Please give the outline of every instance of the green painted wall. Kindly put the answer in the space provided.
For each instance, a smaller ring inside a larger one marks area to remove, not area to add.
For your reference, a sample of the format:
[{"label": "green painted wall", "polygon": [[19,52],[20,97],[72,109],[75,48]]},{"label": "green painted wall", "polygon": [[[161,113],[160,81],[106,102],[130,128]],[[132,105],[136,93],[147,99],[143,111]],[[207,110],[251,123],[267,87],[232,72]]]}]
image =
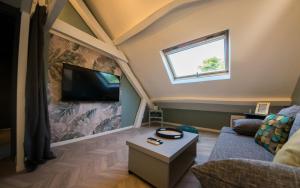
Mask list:
[{"label": "green painted wall", "polygon": [[293,95],[293,103],[296,104],[300,105],[300,78],[299,76],[298,82],[295,88]]},{"label": "green painted wall", "polygon": [[93,36],[95,36],[91,30],[89,28],[84,21],[80,16],[69,2],[67,2],[64,8],[61,12],[58,18],[71,25]]},{"label": "green painted wall", "polygon": [[[164,122],[176,123],[181,124],[188,124],[194,126],[207,128],[214,129],[220,129],[224,126],[230,126],[230,121],[231,115],[242,115],[247,112],[251,109],[253,113],[255,110],[255,106],[242,106],[228,105],[206,104],[197,104],[192,105],[188,108],[180,108],[172,107],[169,103],[169,107],[162,107],[164,114]],[[277,113],[282,107],[280,106],[271,106],[270,113]],[[148,112],[146,109],[143,120],[144,123],[148,122]],[[184,104],[180,104],[179,106],[184,106]]]},{"label": "green painted wall", "polygon": [[236,114],[238,113],[218,112],[205,111],[195,110],[173,109],[163,109],[164,115],[164,121],[167,122],[177,123],[182,124],[186,124],[194,126],[207,128],[214,129],[220,129],[224,126],[229,126],[230,124],[230,116],[233,114],[237,115]]},{"label": "green painted wall", "polygon": [[141,100],[139,96],[128,80],[124,74],[121,79],[121,98],[122,106],[121,123],[121,127],[124,127],[133,125],[135,120],[136,114],[138,110],[140,104],[140,100]]}]

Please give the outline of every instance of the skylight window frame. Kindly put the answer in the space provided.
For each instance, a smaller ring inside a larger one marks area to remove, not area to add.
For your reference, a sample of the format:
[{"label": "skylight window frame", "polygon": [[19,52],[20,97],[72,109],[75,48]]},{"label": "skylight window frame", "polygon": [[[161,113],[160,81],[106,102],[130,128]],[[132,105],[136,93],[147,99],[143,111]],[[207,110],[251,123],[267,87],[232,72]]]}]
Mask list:
[{"label": "skylight window frame", "polygon": [[[230,53],[229,34],[229,30],[226,30],[219,32],[206,36],[197,39],[184,43],[168,48],[161,51],[161,55],[163,59],[164,64],[170,79],[173,84],[182,83],[189,83],[213,80],[231,79],[230,78]],[[200,46],[211,43],[222,39],[224,39],[224,58],[225,70],[215,71],[208,72],[199,74],[198,72],[194,74],[190,75],[181,76],[177,76],[173,66],[169,58],[169,55],[190,49],[195,47]]]}]

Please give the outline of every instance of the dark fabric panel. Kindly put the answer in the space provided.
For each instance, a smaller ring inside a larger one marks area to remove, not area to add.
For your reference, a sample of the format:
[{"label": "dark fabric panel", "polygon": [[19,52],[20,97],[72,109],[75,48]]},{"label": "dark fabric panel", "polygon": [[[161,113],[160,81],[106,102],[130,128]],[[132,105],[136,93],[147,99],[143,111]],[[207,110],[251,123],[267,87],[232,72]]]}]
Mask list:
[{"label": "dark fabric panel", "polygon": [[54,156],[50,149],[50,129],[48,116],[47,97],[45,77],[43,53],[44,41],[44,26],[46,19],[46,8],[44,7],[37,6],[36,10],[31,19],[30,25],[29,42],[28,62],[27,67],[26,90],[26,105],[25,140],[25,155],[26,159],[25,164],[27,170],[30,171],[34,170],[38,165],[43,163],[50,159],[54,159]]}]

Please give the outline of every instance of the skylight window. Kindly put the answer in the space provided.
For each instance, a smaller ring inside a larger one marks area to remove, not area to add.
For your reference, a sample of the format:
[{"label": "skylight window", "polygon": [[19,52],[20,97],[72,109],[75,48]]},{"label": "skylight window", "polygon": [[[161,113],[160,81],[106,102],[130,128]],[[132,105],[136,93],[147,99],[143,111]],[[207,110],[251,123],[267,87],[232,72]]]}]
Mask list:
[{"label": "skylight window", "polygon": [[170,79],[173,84],[182,83],[198,82],[203,81],[213,80],[228,79],[230,78],[229,67],[229,47],[228,36],[229,32],[227,30],[221,32],[204,37],[182,44],[163,50],[161,54]]}]

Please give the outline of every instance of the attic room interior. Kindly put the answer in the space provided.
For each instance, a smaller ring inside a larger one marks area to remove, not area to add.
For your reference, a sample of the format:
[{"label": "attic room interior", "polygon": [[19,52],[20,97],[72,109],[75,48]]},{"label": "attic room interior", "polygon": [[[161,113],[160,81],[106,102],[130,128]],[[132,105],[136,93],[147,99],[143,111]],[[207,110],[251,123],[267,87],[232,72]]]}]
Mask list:
[{"label": "attic room interior", "polygon": [[1,83],[0,164],[0,188],[29,188],[33,187],[52,188],[172,188],[227,188],[280,187],[296,188],[300,186],[300,0],[94,0],[0,0],[1,40]]}]

